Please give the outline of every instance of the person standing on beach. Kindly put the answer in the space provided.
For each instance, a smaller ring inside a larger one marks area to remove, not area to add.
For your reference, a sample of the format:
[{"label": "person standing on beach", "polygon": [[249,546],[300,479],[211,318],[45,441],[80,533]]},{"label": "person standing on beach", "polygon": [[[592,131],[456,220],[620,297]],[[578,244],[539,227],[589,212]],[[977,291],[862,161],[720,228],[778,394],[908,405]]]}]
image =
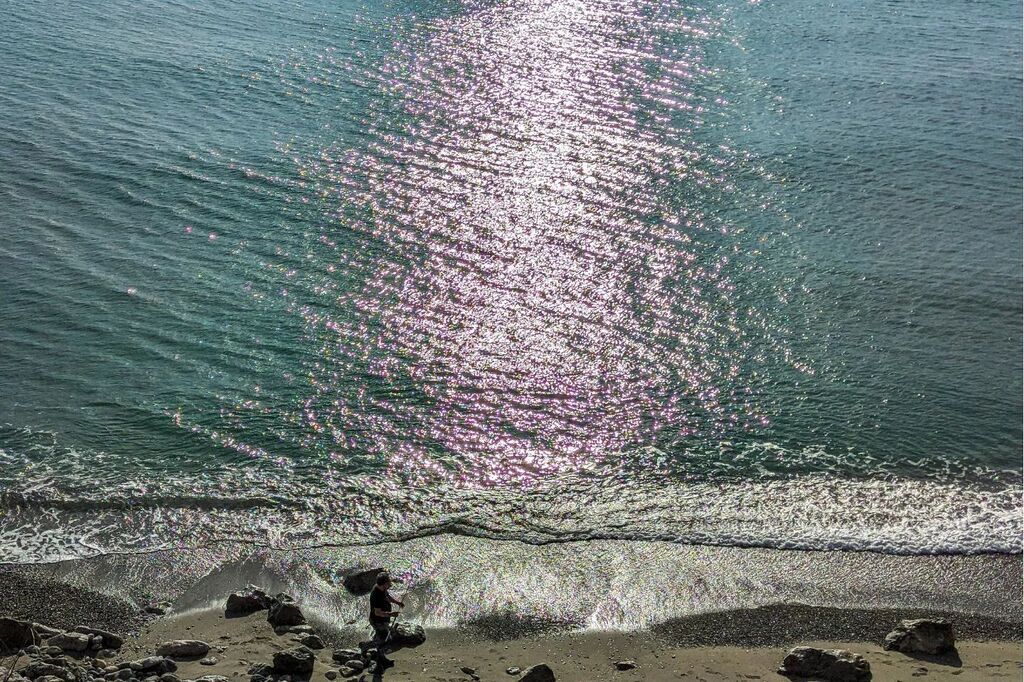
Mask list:
[{"label": "person standing on beach", "polygon": [[394,665],[393,661],[385,657],[383,649],[390,636],[390,619],[398,615],[400,611],[391,611],[392,603],[404,608],[404,603],[390,595],[389,590],[392,584],[389,574],[382,573],[376,577],[376,584],[370,595],[370,609],[369,620],[374,632],[374,644],[377,649],[377,666],[379,671]]}]

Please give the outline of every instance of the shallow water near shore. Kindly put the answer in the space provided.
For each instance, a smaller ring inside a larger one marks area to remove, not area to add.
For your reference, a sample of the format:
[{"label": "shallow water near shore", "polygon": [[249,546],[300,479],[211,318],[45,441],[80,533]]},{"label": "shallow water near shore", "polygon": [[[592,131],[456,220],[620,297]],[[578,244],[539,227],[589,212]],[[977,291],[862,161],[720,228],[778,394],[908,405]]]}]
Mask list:
[{"label": "shallow water near shore", "polygon": [[[533,613],[534,578],[500,572],[528,556],[605,578],[590,586],[606,599],[567,617],[596,627],[698,611],[731,599],[747,607],[777,588],[779,598],[835,601],[812,580],[746,587],[737,573],[661,613],[620,584],[637,578],[572,563],[581,546],[635,572],[676,570],[736,547],[964,555],[1021,552],[1021,11],[1019,3],[890,3],[575,1],[237,4],[205,0],[194,5],[124,2],[62,8],[22,5],[0,11],[0,226],[0,560],[27,563],[178,548],[214,554],[227,544],[306,556],[321,570],[376,556],[405,572],[413,555],[441,576],[469,571],[485,586],[473,602]],[[972,590],[922,595],[965,608],[994,599]],[[469,607],[441,599],[425,613],[439,622],[464,619]],[[865,593],[888,604],[893,591],[874,583]]]}]

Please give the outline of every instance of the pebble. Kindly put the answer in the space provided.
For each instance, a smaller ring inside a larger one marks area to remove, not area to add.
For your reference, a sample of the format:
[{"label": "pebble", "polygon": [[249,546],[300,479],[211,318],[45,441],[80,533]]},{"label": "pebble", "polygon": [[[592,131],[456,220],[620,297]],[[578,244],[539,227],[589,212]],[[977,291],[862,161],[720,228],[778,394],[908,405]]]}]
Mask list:
[{"label": "pebble", "polygon": [[629,660],[616,661],[615,666],[618,670],[623,671],[629,670],[633,669],[637,667],[635,661]]}]

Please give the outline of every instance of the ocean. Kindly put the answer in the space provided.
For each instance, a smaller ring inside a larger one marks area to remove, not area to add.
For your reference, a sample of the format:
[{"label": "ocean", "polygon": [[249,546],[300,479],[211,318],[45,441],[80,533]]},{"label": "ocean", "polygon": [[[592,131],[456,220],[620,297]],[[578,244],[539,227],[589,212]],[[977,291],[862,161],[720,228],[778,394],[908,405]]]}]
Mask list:
[{"label": "ocean", "polygon": [[1022,553],[1022,19],[1020,2],[563,0],[169,1],[9,3],[0,14],[0,561],[30,563],[175,550],[207,551],[225,543],[271,551],[350,551],[412,543],[434,551],[474,540],[566,552],[583,540],[611,543],[608,556],[653,543],[692,553],[706,547],[866,551],[893,556]]}]

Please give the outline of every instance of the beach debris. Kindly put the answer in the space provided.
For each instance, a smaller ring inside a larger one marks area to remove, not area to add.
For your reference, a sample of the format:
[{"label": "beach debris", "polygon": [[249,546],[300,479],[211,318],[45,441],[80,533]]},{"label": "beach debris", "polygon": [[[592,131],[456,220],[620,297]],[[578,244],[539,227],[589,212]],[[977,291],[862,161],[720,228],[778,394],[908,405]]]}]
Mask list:
[{"label": "beach debris", "polygon": [[270,624],[274,626],[291,626],[306,625],[306,620],[300,608],[290,596],[284,593],[279,593],[273,599],[270,605],[267,619]]},{"label": "beach debris", "polygon": [[357,570],[344,576],[343,581],[344,588],[352,594],[358,596],[368,594],[374,587],[376,583],[376,578],[380,573],[384,572],[384,568],[377,567],[363,570]]},{"label": "beach debris", "polygon": [[556,678],[552,670],[547,664],[541,663],[528,668],[524,671],[523,675],[518,682],[555,682]]},{"label": "beach debris", "polygon": [[59,647],[61,650],[71,652],[82,652],[87,651],[90,647],[91,641],[91,637],[85,634],[73,632],[66,632],[50,637],[47,641],[47,645]]},{"label": "beach debris", "polygon": [[506,669],[506,673],[510,675],[519,675],[522,669],[517,666],[511,666]]},{"label": "beach debris", "polygon": [[261,589],[255,586],[249,585],[242,591],[230,594],[227,599],[225,607],[225,615],[232,617],[248,615],[269,608],[273,599]]},{"label": "beach debris", "polygon": [[0,652],[16,652],[27,646],[39,644],[41,638],[39,634],[34,628],[32,623],[7,617],[0,617]]},{"label": "beach debris", "polygon": [[863,657],[846,650],[825,650],[804,646],[791,649],[777,672],[781,675],[789,677],[815,678],[832,682],[865,682],[872,677],[869,664]]},{"label": "beach debris", "polygon": [[101,648],[110,649],[120,649],[123,644],[123,638],[111,632],[86,626],[80,625],[73,628],[72,632],[84,634],[94,637],[101,637]]},{"label": "beach debris", "polygon": [[632,660],[621,660],[614,663],[617,670],[621,671],[625,671],[635,669],[637,666],[636,662]]},{"label": "beach debris", "polygon": [[315,664],[315,654],[308,647],[302,646],[277,652],[273,655],[273,668],[275,673],[280,674],[308,674],[312,672]]},{"label": "beach debris", "polygon": [[160,656],[166,656],[176,658],[197,658],[205,656],[209,653],[210,645],[204,641],[196,640],[173,640],[162,643],[156,650],[156,654]]},{"label": "beach debris", "polygon": [[916,619],[914,620],[902,620],[896,628],[885,637],[883,645],[884,650],[893,650],[910,653],[922,653],[935,655],[949,652],[955,649],[955,641],[952,625],[946,620]]}]

